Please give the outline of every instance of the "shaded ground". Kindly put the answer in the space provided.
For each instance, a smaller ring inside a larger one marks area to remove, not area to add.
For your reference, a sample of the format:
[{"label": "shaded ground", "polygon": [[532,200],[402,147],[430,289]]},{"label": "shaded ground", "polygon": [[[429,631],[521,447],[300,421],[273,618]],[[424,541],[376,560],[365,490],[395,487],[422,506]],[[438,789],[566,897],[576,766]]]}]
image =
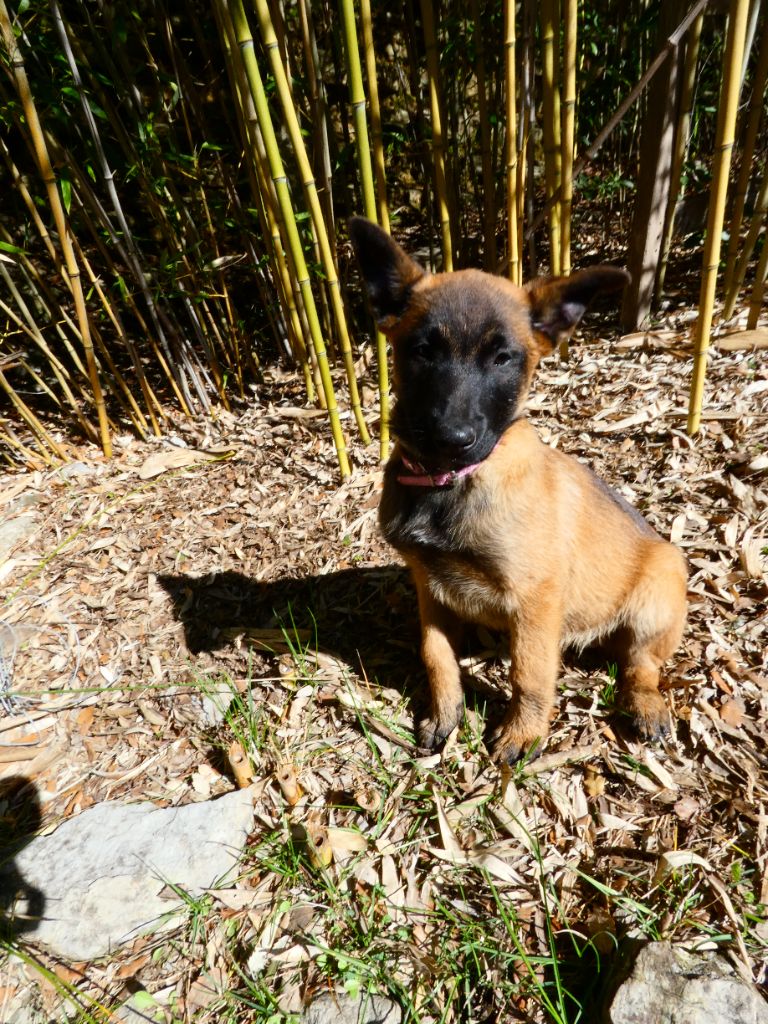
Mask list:
[{"label": "shaded ground", "polygon": [[[586,460],[684,550],[690,562],[690,621],[682,648],[668,668],[667,694],[676,722],[676,737],[652,749],[634,743],[615,716],[609,667],[565,662],[558,715],[542,758],[503,781],[488,761],[481,737],[503,700],[503,639],[480,630],[464,663],[474,689],[465,724],[441,754],[420,758],[410,730],[424,680],[418,659],[415,599],[407,576],[376,534],[379,470],[375,452],[354,448],[355,474],[340,487],[324,419],[297,407],[299,381],[275,380],[243,414],[222,416],[215,425],[178,424],[175,446],[123,438],[108,465],[91,449],[73,451],[81,467],[0,478],[0,515],[33,518],[33,530],[1,565],[3,671],[11,702],[0,722],[0,813],[13,822],[28,780],[45,829],[99,801],[149,799],[163,806],[214,797],[236,784],[227,751],[234,740],[247,751],[258,821],[240,884],[207,902],[202,927],[175,938],[141,939],[105,964],[59,964],[34,947],[34,930],[16,937],[60,979],[110,1006],[146,989],[170,1019],[258,1020],[298,1010],[311,994],[338,980],[388,989],[419,1020],[556,1019],[547,997],[564,1020],[577,1018],[564,989],[585,1000],[612,965],[615,935],[659,935],[725,949],[744,975],[765,983],[768,823],[766,554],[768,443],[768,366],[762,353],[712,351],[703,431],[693,440],[683,431],[691,364],[684,323],[671,320],[655,335],[622,339],[596,331],[574,345],[570,364],[546,363],[529,406],[544,439]],[[55,1020],[63,994],[32,965],[0,963],[0,1007],[31,986],[45,1013]],[[217,460],[147,476],[147,460],[186,447],[214,452]],[[332,862],[320,870],[313,844],[318,834],[331,845]],[[301,796],[293,806],[276,775],[297,778]],[[214,711],[233,702],[225,722]]]}]

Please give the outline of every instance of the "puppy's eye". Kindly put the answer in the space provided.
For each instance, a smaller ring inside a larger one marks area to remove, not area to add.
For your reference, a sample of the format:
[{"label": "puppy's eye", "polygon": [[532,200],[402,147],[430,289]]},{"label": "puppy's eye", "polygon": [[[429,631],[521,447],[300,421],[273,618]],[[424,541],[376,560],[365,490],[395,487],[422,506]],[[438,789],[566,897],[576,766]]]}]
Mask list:
[{"label": "puppy's eye", "polygon": [[426,339],[415,344],[411,349],[411,355],[416,358],[424,361],[428,361],[434,357],[435,349],[433,345]]},{"label": "puppy's eye", "polygon": [[435,329],[431,329],[424,335],[416,339],[413,343],[410,350],[412,357],[425,362],[432,362],[436,360],[442,348],[443,343],[440,333]]},{"label": "puppy's eye", "polygon": [[511,369],[520,365],[523,360],[522,354],[518,349],[512,348],[500,348],[493,354],[492,363],[495,367],[504,367]]}]

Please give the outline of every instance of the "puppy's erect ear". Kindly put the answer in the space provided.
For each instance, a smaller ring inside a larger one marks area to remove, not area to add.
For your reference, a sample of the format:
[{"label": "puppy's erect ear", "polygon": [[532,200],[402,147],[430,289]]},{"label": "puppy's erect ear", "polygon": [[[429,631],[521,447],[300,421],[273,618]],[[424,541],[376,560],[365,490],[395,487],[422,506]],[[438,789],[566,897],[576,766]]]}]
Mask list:
[{"label": "puppy's erect ear", "polygon": [[407,307],[413,285],[426,274],[424,269],[407,255],[399,245],[377,225],[362,217],[352,217],[348,225],[350,237],[367,290],[372,309],[380,327],[385,332],[396,324]]},{"label": "puppy's erect ear", "polygon": [[630,280],[628,272],[620,268],[606,265],[597,265],[577,272],[568,277],[544,278],[535,279],[526,285],[531,309],[531,321],[533,330],[546,337],[553,347],[563,335],[570,335],[595,297],[601,294],[621,291]]}]

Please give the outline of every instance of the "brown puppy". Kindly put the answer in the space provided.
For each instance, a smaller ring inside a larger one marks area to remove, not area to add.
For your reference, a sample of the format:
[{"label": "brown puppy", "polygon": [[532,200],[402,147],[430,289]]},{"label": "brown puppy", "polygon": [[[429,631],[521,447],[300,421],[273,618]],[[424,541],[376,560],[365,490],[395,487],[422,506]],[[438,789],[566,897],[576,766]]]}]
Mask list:
[{"label": "brown puppy", "polygon": [[686,567],[681,553],[659,537],[636,510],[575,459],[544,445],[524,416],[525,401],[539,358],[550,353],[561,335],[572,331],[596,294],[619,291],[629,279],[625,271],[610,266],[591,267],[567,278],[539,279],[522,288],[477,270],[429,275],[379,228],[363,218],[352,218],[350,234],[377,321],[393,345],[395,405],[392,427],[398,442],[386,467],[380,513],[382,532],[410,566],[417,589],[422,631],[422,653],[431,689],[431,710],[418,727],[420,744],[433,748],[458,724],[464,706],[457,649],[464,620],[510,630],[512,703],[494,738],[493,754],[500,762],[510,762],[548,735],[562,648],[607,641],[620,667],[620,692],[642,735],[650,738],[664,731],[669,714],[658,689],[660,667],[679,645],[686,613]]}]

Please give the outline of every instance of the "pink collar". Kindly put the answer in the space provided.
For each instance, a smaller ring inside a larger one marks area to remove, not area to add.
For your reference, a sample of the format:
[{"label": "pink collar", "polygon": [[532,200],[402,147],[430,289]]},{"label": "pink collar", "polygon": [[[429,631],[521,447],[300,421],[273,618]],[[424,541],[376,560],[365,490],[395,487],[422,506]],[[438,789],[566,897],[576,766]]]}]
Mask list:
[{"label": "pink collar", "polygon": [[409,471],[408,475],[397,475],[397,481],[402,484],[410,486],[433,487],[442,487],[451,486],[457,481],[472,474],[483,462],[471,464],[460,469],[436,474],[428,474],[421,464],[413,462],[402,453],[401,460],[405,468]]}]

